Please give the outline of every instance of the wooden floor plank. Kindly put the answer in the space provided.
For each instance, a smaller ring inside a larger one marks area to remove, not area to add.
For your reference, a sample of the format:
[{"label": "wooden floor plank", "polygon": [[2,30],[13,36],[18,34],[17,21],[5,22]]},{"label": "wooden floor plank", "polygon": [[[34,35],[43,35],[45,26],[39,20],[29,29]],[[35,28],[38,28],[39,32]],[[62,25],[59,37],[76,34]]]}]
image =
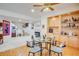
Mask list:
[{"label": "wooden floor plank", "polygon": [[[22,46],[20,47],[6,51],[2,52],[0,52],[0,56],[28,56],[29,48],[25,46]],[[63,56],[79,56],[79,49],[77,49],[70,47],[66,47],[64,48],[63,49]],[[43,56],[48,56],[48,50],[44,49],[43,52]],[[52,55],[50,56],[55,56],[57,55],[52,52]],[[38,53],[34,54],[37,56],[40,56],[40,54]]]}]

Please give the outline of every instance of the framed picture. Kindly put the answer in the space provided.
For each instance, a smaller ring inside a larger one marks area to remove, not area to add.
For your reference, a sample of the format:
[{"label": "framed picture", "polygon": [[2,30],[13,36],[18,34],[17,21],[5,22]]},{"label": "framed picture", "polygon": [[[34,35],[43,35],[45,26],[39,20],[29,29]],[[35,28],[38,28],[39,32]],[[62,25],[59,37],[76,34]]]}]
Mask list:
[{"label": "framed picture", "polygon": [[53,33],[53,28],[49,28],[49,33]]},{"label": "framed picture", "polygon": [[10,35],[10,22],[5,20],[3,20],[3,35],[6,36],[6,35]]},{"label": "framed picture", "polygon": [[40,37],[40,32],[35,32],[35,37]]}]

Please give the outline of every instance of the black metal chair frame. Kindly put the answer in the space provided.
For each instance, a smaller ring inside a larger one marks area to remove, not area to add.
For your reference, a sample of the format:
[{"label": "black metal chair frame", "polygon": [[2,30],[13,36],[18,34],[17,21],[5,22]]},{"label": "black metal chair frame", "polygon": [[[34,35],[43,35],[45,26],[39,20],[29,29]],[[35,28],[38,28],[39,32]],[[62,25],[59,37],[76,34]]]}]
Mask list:
[{"label": "black metal chair frame", "polygon": [[[40,56],[42,56],[42,43],[41,42],[33,41],[28,42],[27,40],[27,47],[32,48],[34,48],[35,45],[38,45],[39,46],[41,50],[35,52],[30,52],[30,50],[28,56],[30,56],[30,53],[34,54],[32,55],[35,56],[35,53],[40,52]],[[28,43],[31,43],[29,42],[33,42],[32,46],[28,45]],[[36,42],[38,43],[35,43]]]},{"label": "black metal chair frame", "polygon": [[[55,51],[51,50],[51,46],[53,46],[51,42],[50,41],[49,52],[49,56],[51,56],[51,52],[54,52],[55,55],[56,52],[58,56],[62,56],[62,52],[59,52],[59,53]],[[55,45],[56,47],[56,42]]]}]

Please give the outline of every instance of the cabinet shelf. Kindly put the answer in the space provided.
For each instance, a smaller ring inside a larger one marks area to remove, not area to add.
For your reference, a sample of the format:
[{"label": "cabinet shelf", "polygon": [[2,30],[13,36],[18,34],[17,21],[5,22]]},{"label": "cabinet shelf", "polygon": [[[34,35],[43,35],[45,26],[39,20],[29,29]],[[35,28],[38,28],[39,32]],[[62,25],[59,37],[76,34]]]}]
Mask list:
[{"label": "cabinet shelf", "polygon": [[59,26],[51,26],[53,27],[48,27],[51,28],[59,28]]},{"label": "cabinet shelf", "polygon": [[65,26],[61,26],[62,28],[66,28],[75,29],[79,29],[79,25],[78,27],[71,27]]},{"label": "cabinet shelf", "polygon": [[66,23],[62,22],[60,23],[63,24],[70,24],[68,23],[73,24],[79,24],[79,22],[64,22]]}]

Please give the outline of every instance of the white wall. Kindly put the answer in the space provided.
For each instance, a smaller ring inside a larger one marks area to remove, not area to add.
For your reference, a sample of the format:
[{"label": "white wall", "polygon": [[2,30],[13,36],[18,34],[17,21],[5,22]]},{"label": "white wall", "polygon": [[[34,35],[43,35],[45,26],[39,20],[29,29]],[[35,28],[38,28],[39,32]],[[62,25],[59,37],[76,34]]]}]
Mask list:
[{"label": "white wall", "polygon": [[35,32],[40,32],[41,35],[41,23],[39,22],[35,23],[34,24],[34,29],[32,29],[32,25],[33,24],[29,23],[29,27],[24,28],[24,29],[28,34],[29,32],[30,37],[31,36],[33,35],[35,40],[41,39],[41,37],[36,38],[35,36]]},{"label": "white wall", "polygon": [[26,32],[30,35],[34,35],[34,30],[32,28],[31,30],[32,24],[29,23],[29,26],[25,28],[24,27],[25,32]]}]

